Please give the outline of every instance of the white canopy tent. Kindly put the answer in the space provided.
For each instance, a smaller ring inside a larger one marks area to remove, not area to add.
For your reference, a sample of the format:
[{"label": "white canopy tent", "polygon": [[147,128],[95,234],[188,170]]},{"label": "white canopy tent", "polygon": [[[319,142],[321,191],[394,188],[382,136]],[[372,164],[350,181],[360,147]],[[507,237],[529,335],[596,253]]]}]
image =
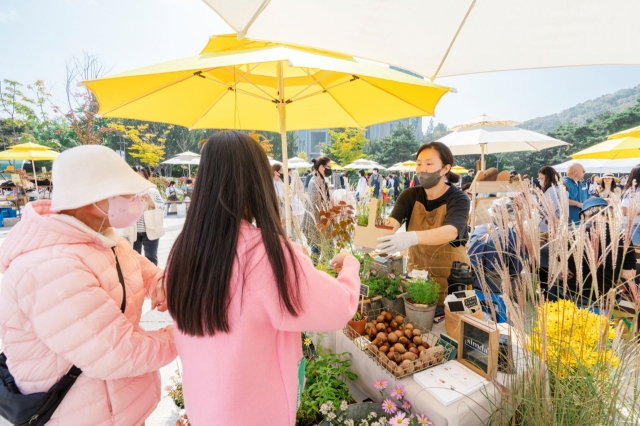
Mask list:
[{"label": "white canopy tent", "polygon": [[196,166],[199,165],[200,155],[187,151],[188,152],[181,153],[170,159],[162,162],[161,164],[180,165],[188,165],[189,176],[191,176],[191,167],[192,165]]},{"label": "white canopy tent", "polygon": [[[640,65],[640,51],[637,47],[637,21],[640,14],[640,2],[636,0],[617,0],[613,2],[602,0],[562,1],[554,0],[467,0],[447,1],[425,0],[335,0],[311,1],[289,0],[203,0],[242,38],[283,42],[344,53],[401,67],[430,78],[509,70],[590,65]],[[309,22],[331,23],[329,32],[326,25],[309,25]],[[423,49],[408,46],[427,45]]]},{"label": "white canopy tent", "polygon": [[374,168],[385,169],[385,167],[381,165],[374,161],[366,159],[359,159],[345,166],[344,165],[344,169],[359,169],[370,170]]},{"label": "white canopy tent", "polygon": [[484,115],[465,123],[454,127],[455,131],[437,140],[449,146],[454,155],[481,155],[481,166],[484,170],[484,154],[507,153],[529,151],[535,151],[564,145],[569,146],[570,144],[542,134],[514,126],[520,123],[509,120],[495,118]]},{"label": "white canopy tent", "polygon": [[608,160],[587,159],[583,160],[570,160],[566,162],[552,166],[558,173],[566,173],[569,167],[577,162],[582,165],[587,173],[603,173],[607,172],[616,173],[628,174],[633,167],[640,164],[640,158],[636,158],[634,159]]},{"label": "white canopy tent", "polygon": [[312,164],[299,157],[288,158],[288,168],[290,169],[311,168]]}]

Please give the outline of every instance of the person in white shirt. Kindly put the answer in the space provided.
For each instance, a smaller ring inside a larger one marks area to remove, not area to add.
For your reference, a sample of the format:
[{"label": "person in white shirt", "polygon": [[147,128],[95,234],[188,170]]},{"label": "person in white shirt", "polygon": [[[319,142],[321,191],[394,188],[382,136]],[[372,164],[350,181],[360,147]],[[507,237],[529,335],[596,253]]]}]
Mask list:
[{"label": "person in white shirt", "polygon": [[359,178],[358,183],[356,189],[356,199],[359,201],[365,198],[367,194],[369,186],[367,180],[365,176],[365,171],[360,169],[359,174]]},{"label": "person in white shirt", "polygon": [[[136,233],[137,237],[133,245],[134,250],[141,254],[144,247],[144,256],[156,266],[158,262],[157,254],[160,238],[150,240],[148,237],[143,215],[138,220],[136,226]],[[140,198],[146,205],[144,210],[151,210],[155,209],[164,210],[164,202],[159,191],[155,188],[151,188]],[[135,165],[132,169],[145,179],[149,180],[150,175],[147,169],[139,165]]]}]

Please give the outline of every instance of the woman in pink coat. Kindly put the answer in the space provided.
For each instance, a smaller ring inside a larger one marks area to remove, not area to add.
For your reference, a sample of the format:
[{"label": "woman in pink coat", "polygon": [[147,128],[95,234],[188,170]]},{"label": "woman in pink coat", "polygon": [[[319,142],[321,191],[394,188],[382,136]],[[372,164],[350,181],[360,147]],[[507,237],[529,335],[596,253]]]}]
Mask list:
[{"label": "woman in pink coat", "polygon": [[183,387],[187,414],[193,425],[283,426],[294,425],[297,407],[304,384],[304,361],[302,352],[301,331],[325,331],[341,329],[356,311],[359,294],[359,262],[353,257],[341,253],[333,261],[342,270],[337,279],[315,269],[310,259],[298,245],[287,241],[279,217],[279,209],[267,156],[260,146],[246,134],[230,131],[214,135],[204,145],[191,204],[184,227],[172,249],[167,270],[167,302],[176,326],[176,343],[183,367]]},{"label": "woman in pink coat", "polygon": [[[80,146],[64,152],[53,162],[53,199],[28,204],[21,219],[0,247],[0,270],[3,274],[0,295],[0,337],[9,370],[23,395],[46,391],[75,365],[83,370],[47,424],[54,425],[103,425],[134,426],[143,424],[160,399],[160,380],[158,369],[172,361],[176,356],[172,327],[154,331],[144,331],[139,324],[145,295],[152,298],[152,304],[166,306],[161,281],[164,272],[136,252],[127,241],[116,236],[112,228],[134,224],[142,211],[141,200],[134,195],[143,193],[153,185],[140,177],[111,149],[101,146]],[[124,277],[124,292],[116,267],[116,255]],[[120,311],[126,297],[125,311]]]}]

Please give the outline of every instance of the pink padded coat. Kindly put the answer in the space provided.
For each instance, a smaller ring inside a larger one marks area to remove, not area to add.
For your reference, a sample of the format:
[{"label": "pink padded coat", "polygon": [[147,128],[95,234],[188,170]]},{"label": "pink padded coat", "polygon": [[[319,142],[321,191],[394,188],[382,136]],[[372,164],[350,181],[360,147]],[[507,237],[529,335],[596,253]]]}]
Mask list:
[{"label": "pink padded coat", "polygon": [[156,406],[160,398],[160,379],[158,369],[172,361],[176,356],[172,326],[156,331],[143,331],[139,325],[144,298],[162,275],[162,271],[132,249],[125,239],[120,238],[115,247],[125,280],[127,304],[124,315],[120,310],[123,294],[116,270],[114,254],[105,239],[96,238],[96,234],[55,218],[50,211],[50,201],[39,201],[28,205],[21,220],[14,228],[0,247],[0,270],[3,274],[0,290],[0,337],[10,370],[23,394],[46,391],[75,364],[83,371],[50,420],[50,425],[106,425],[133,426],[142,424]]}]

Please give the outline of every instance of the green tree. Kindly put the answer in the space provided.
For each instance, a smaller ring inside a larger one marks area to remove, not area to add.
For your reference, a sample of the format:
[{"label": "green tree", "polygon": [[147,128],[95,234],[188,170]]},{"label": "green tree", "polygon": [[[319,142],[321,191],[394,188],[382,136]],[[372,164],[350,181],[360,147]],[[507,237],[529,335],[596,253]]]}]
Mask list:
[{"label": "green tree", "polygon": [[[278,161],[282,161],[282,148],[281,137],[280,133],[276,132],[259,132],[269,141],[272,146],[271,149],[271,153],[274,159]],[[299,142],[299,138],[297,132],[292,131],[287,133],[287,150],[289,158],[296,156],[298,152]]]},{"label": "green tree", "polygon": [[363,157],[367,157],[362,150],[369,142],[365,135],[365,130],[360,128],[347,128],[345,129],[339,129],[329,130],[330,142],[326,144],[320,144],[321,150],[340,164],[345,165]]},{"label": "green tree", "polygon": [[33,108],[36,104],[35,100],[25,95],[22,89],[23,85],[17,81],[4,79],[0,88],[0,103],[1,111],[4,116],[1,123],[2,127],[0,133],[4,147],[17,143],[24,132],[29,130],[33,123],[38,119]]},{"label": "green tree", "polygon": [[380,164],[389,166],[393,164],[413,158],[420,144],[415,135],[415,128],[409,124],[399,123],[393,127],[391,135],[386,136],[376,141],[375,145],[377,145],[374,159]]},{"label": "green tree", "polygon": [[445,135],[449,132],[447,126],[443,123],[439,123],[435,124],[433,118],[431,118],[428,126],[424,134],[424,138],[423,138],[425,142],[429,142],[434,141]]}]

